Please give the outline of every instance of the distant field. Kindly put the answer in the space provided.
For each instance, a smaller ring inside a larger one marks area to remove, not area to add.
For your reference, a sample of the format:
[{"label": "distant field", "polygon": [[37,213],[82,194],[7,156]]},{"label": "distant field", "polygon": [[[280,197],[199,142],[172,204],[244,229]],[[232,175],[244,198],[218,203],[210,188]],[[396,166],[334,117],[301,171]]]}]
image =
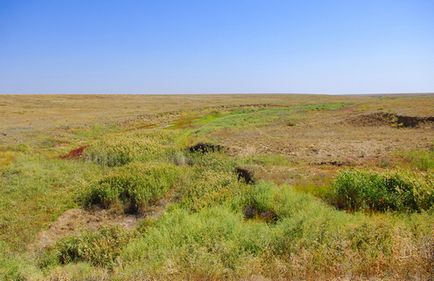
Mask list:
[{"label": "distant field", "polygon": [[434,95],[325,96],[321,95],[0,95],[0,280],[333,280],[431,280],[434,271]]}]

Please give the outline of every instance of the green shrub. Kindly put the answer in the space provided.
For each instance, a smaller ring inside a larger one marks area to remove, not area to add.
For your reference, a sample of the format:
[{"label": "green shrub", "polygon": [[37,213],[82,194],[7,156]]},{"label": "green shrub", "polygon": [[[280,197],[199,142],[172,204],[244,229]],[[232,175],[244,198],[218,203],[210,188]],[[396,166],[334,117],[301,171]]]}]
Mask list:
[{"label": "green shrub", "polygon": [[44,253],[39,260],[39,267],[44,268],[60,264],[64,264],[80,262],[88,262],[95,266],[108,267],[112,267],[115,263],[117,258],[120,254],[122,249],[131,238],[131,233],[128,232],[123,228],[119,226],[113,227],[104,227],[94,232],[85,232],[80,235],[76,236],[67,237],[59,241],[51,248]]},{"label": "green shrub", "polygon": [[350,210],[369,209],[379,211],[395,210],[398,211],[417,211],[429,209],[434,203],[434,185],[431,177],[424,178],[413,175],[398,172],[392,173],[377,173],[365,171],[353,170],[340,172],[333,185],[333,200],[337,207]]},{"label": "green shrub", "polygon": [[133,163],[117,170],[92,185],[89,190],[85,193],[84,198],[85,205],[89,207],[97,205],[103,208],[118,207],[123,207],[125,212],[136,213],[141,211],[150,203],[163,197],[174,185],[180,173],[180,168],[172,164],[158,163]]}]

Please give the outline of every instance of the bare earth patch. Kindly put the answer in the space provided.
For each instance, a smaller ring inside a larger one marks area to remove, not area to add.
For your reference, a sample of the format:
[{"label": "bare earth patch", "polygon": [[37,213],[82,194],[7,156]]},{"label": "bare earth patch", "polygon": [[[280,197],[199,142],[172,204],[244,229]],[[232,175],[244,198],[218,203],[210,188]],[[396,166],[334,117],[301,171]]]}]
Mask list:
[{"label": "bare earth patch", "polygon": [[39,233],[37,238],[33,244],[29,246],[29,250],[38,251],[53,245],[59,240],[65,237],[78,234],[89,230],[94,231],[103,226],[113,226],[118,225],[129,229],[133,229],[141,219],[147,217],[156,219],[163,215],[167,205],[173,200],[175,195],[172,191],[166,198],[162,198],[154,204],[145,209],[143,214],[139,215],[119,214],[110,210],[98,209],[86,210],[79,208],[70,209],[66,211],[51,224],[48,229]]},{"label": "bare earth patch", "polygon": [[432,116],[425,117],[419,116],[409,116],[386,112],[374,112],[372,113],[359,115],[349,119],[349,123],[358,126],[391,126],[399,128],[406,128],[429,127],[434,127],[434,117]]},{"label": "bare earth patch", "polygon": [[62,238],[79,233],[86,230],[96,230],[104,225],[119,225],[129,229],[134,227],[138,221],[138,217],[130,215],[122,215],[122,216],[114,214],[107,210],[93,210],[89,211],[77,208],[68,210],[61,215],[56,221],[52,223],[48,229],[40,232],[34,244],[29,247],[35,250],[39,250],[53,245]]}]

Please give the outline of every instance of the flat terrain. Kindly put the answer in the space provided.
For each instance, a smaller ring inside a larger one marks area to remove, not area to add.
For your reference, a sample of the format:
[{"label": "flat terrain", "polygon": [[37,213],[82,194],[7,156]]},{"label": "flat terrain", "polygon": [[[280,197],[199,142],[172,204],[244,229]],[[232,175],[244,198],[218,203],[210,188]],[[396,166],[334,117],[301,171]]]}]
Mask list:
[{"label": "flat terrain", "polygon": [[0,279],[11,280],[273,280],[363,280],[370,279],[399,280],[430,280],[434,273],[434,183],[434,95],[328,96],[320,95],[0,95]]}]

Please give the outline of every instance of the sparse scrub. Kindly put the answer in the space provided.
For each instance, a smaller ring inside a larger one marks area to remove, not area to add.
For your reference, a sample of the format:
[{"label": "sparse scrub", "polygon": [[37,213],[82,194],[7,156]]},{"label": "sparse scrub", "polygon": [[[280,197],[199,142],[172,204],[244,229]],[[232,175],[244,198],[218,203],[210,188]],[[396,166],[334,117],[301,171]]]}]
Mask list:
[{"label": "sparse scrub", "polygon": [[333,185],[333,200],[337,207],[350,210],[370,209],[377,211],[415,211],[426,210],[430,208],[434,205],[434,190],[433,179],[429,175],[425,178],[402,172],[386,173],[376,173],[367,171],[355,170],[348,170],[340,173],[337,177]]},{"label": "sparse scrub", "polygon": [[174,185],[180,173],[180,168],[170,164],[160,163],[131,163],[130,165],[122,167],[103,178],[91,186],[84,196],[85,205],[89,207],[96,205],[105,208],[116,207],[121,207],[124,212],[129,213],[139,213],[150,203],[162,198]]}]

